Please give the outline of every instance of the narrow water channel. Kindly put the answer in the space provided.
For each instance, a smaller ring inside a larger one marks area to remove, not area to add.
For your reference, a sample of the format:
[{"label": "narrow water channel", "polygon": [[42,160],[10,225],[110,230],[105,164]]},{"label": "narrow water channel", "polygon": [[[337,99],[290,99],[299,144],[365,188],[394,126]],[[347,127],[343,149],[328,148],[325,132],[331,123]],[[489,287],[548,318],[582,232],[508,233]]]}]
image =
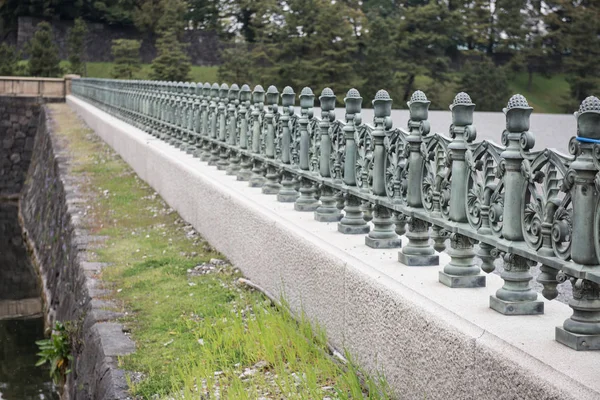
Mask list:
[{"label": "narrow water channel", "polygon": [[18,221],[18,209],[16,203],[0,202],[0,400],[59,399],[54,390],[46,368],[35,367],[38,349],[35,341],[44,338],[44,323],[39,283],[37,275],[26,250],[22,237],[21,228]]}]

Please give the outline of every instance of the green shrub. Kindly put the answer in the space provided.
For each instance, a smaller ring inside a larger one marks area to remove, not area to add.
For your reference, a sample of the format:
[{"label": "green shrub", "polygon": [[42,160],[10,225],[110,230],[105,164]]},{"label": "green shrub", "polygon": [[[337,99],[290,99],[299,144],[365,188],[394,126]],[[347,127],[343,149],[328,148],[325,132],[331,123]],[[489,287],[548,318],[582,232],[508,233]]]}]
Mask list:
[{"label": "green shrub", "polygon": [[58,52],[58,48],[55,43],[51,25],[46,22],[42,22],[37,25],[37,29],[34,35],[27,45],[27,50],[30,55],[29,66],[29,73],[32,76],[47,77],[59,77],[62,73],[60,66],[60,60]]},{"label": "green shrub", "polygon": [[119,39],[113,40],[113,44],[111,49],[114,59],[115,64],[113,70],[113,77],[121,79],[132,79],[134,76],[141,68],[140,61],[140,53],[141,42],[137,40]]},{"label": "green shrub", "polygon": [[0,46],[0,76],[13,76],[18,74],[19,68],[20,52],[18,52],[14,46],[11,46],[3,42]]},{"label": "green shrub", "polygon": [[85,21],[80,18],[75,20],[74,25],[69,32],[68,38],[68,42],[69,56],[68,54],[69,68],[71,73],[81,75],[85,75],[85,64],[84,59],[86,43],[87,27]]}]

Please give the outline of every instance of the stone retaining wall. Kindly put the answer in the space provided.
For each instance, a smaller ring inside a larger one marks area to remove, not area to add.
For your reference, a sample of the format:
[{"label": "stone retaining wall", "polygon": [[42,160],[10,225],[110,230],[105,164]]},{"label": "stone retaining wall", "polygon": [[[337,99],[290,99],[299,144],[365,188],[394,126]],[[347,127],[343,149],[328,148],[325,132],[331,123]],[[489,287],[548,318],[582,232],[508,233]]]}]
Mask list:
[{"label": "stone retaining wall", "polygon": [[38,265],[43,284],[47,316],[50,323],[54,321],[73,321],[79,328],[74,347],[72,372],[68,377],[64,398],[101,400],[106,399],[123,399],[127,397],[127,385],[123,372],[117,369],[117,356],[134,351],[134,345],[122,331],[121,326],[112,321],[120,315],[106,310],[107,304],[98,298],[105,292],[98,289],[99,283],[95,278],[101,266],[87,261],[86,248],[97,239],[87,234],[85,220],[85,202],[89,201],[79,188],[79,182],[69,174],[70,157],[65,145],[52,132],[51,118],[45,106],[38,112],[36,143],[32,146],[33,156],[29,168],[27,181],[23,189],[20,204],[20,216],[27,242],[33,254],[34,262]]},{"label": "stone retaining wall", "polygon": [[38,119],[40,113],[42,100],[37,98],[0,97],[0,196],[16,196],[21,190],[32,155]]}]

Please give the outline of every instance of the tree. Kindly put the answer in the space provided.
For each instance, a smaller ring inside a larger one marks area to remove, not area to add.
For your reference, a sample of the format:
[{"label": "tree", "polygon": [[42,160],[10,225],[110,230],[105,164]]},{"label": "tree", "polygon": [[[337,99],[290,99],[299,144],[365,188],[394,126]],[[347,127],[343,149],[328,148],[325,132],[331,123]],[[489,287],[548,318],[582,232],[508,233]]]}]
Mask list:
[{"label": "tree", "polygon": [[116,25],[131,25],[133,21],[133,15],[136,5],[140,0],[96,0],[92,1],[88,0],[81,1],[75,0],[59,0],[62,1],[67,1],[81,4],[81,12],[74,16],[81,17],[90,21],[101,22]]},{"label": "tree", "polygon": [[528,34],[532,31],[533,26],[529,26],[529,24],[535,24],[539,23],[539,16],[535,17],[536,13],[527,13],[529,0],[496,0],[496,17],[494,29],[496,34],[495,41],[491,46],[497,46],[497,51],[501,51],[515,53],[524,47],[528,38]]},{"label": "tree", "polygon": [[31,17],[49,20],[73,20],[80,17],[91,22],[107,23],[118,26],[131,25],[133,12],[141,0],[0,0],[0,33],[4,34],[16,30],[19,17]]},{"label": "tree", "polygon": [[276,56],[275,61],[276,71],[279,78],[278,85],[282,86],[287,82],[291,82],[294,87],[310,86],[318,90],[329,86],[339,98],[343,98],[348,89],[355,86],[361,86],[361,80],[357,72],[357,67],[355,57],[358,47],[357,39],[352,22],[349,17],[355,10],[343,2],[333,3],[328,0],[293,0],[288,2],[291,8],[285,15],[283,38],[276,45],[278,50],[271,53]]},{"label": "tree", "polygon": [[571,112],[579,107],[582,100],[596,92],[599,87],[598,77],[600,73],[600,15],[600,5],[597,1],[587,0],[556,0],[550,3],[551,12],[546,15],[545,21],[549,33],[545,39],[547,44],[553,51],[556,56],[561,58],[566,79],[570,86],[570,94],[564,105],[565,111]]},{"label": "tree", "polygon": [[375,17],[387,17],[396,16],[400,8],[402,1],[400,0],[362,0],[362,9],[365,14],[370,18]]},{"label": "tree", "polygon": [[171,29],[163,32],[157,41],[158,56],[153,61],[151,67],[152,70],[150,75],[152,79],[170,81],[183,81],[187,80],[191,66],[188,55],[184,52],[184,44],[179,41],[174,30]]},{"label": "tree", "polygon": [[234,43],[222,50],[220,54],[221,63],[218,68],[218,77],[219,81],[233,83],[237,82],[241,84],[253,82],[253,75],[251,69],[248,64],[248,60],[252,58],[251,51],[247,43],[243,42],[244,43]]},{"label": "tree", "polygon": [[227,7],[223,7],[223,3],[220,3],[220,18],[225,20],[225,30],[234,35],[238,33],[248,43],[254,43],[264,41],[268,34],[269,28],[277,29],[280,27],[276,24],[271,24],[271,18],[278,14],[281,15],[283,9],[278,0],[232,0]]},{"label": "tree", "polygon": [[30,55],[29,66],[29,74],[33,76],[48,77],[58,77],[62,72],[59,63],[58,48],[54,41],[54,39],[51,25],[46,22],[40,22],[37,26],[36,32],[30,41],[27,46],[27,51]]},{"label": "tree", "polygon": [[448,53],[450,49],[456,48],[459,41],[459,34],[458,30],[459,20],[457,12],[451,11],[445,3],[427,2],[420,4],[421,0],[413,0],[413,4],[402,10],[401,17],[397,22],[398,36],[398,46],[399,52],[397,56],[398,68],[403,74],[403,91],[402,100],[407,101],[412,94],[416,77],[420,75],[431,78],[438,83],[442,83],[448,80],[447,74],[450,60]]},{"label": "tree", "polygon": [[509,99],[510,93],[507,76],[505,70],[500,67],[496,67],[489,57],[483,56],[482,60],[477,62],[469,61],[463,66],[459,90],[467,92],[476,104],[479,111],[500,111]]},{"label": "tree", "polygon": [[514,54],[509,66],[516,71],[525,70],[528,75],[527,90],[531,90],[533,82],[533,74],[536,73],[549,77],[552,72],[558,69],[558,63],[551,56],[550,48],[545,44],[546,38],[546,31],[543,25],[542,3],[541,0],[532,0],[527,10],[525,22],[523,26],[522,37],[516,41],[518,47]]},{"label": "tree", "polygon": [[158,55],[153,61],[151,67],[151,78],[156,80],[179,81],[187,81],[191,65],[189,58],[185,51],[185,45],[180,39],[183,32],[184,24],[184,17],[186,10],[185,3],[181,0],[162,0],[162,8],[164,12],[158,22],[157,27],[159,33],[159,37],[157,41],[157,47]]},{"label": "tree", "polygon": [[20,58],[20,54],[13,45],[11,46],[3,42],[0,46],[0,76],[12,76],[17,75],[19,70],[18,66]]},{"label": "tree", "polygon": [[[246,57],[247,68],[250,72],[254,82],[281,87],[290,85],[298,91],[305,85],[317,90],[330,86],[341,100],[348,89],[361,84],[356,66],[357,40],[353,25],[361,15],[360,10],[353,9],[344,2],[333,3],[328,0],[293,0],[286,2],[286,8],[276,0],[265,0],[253,5],[257,11],[253,13],[247,24],[252,27],[251,53]],[[234,65],[230,63],[222,68],[221,75],[228,73],[227,68]]]},{"label": "tree", "polygon": [[136,73],[140,70],[140,57],[139,53],[141,45],[140,41],[123,39],[113,40],[112,48],[111,49],[114,60],[113,77],[123,79],[132,79]]},{"label": "tree", "polygon": [[218,0],[188,0],[189,5],[186,16],[186,20],[190,21],[194,29],[200,29],[216,31],[222,34],[221,17],[221,9],[224,14],[228,13],[228,6],[227,2],[222,2]]},{"label": "tree", "polygon": [[69,53],[68,58],[70,65],[70,72],[79,75],[85,75],[85,64],[84,59],[86,48],[86,43],[87,27],[85,22],[81,18],[75,19],[74,25],[71,29],[67,38],[68,44],[68,49]]},{"label": "tree", "polygon": [[154,33],[158,24],[159,19],[163,13],[162,0],[143,0],[133,13],[133,20],[136,28],[142,32],[147,32]]},{"label": "tree", "polygon": [[[398,91],[397,79],[396,75],[398,64],[396,56],[397,52],[397,45],[394,36],[394,19],[383,17],[377,14],[371,14],[368,19],[367,32],[364,36],[364,50],[362,56],[363,61],[360,64],[360,71],[361,77],[365,80],[360,90],[362,97],[369,103],[379,89],[386,89],[394,99],[401,95]],[[402,104],[398,101],[394,101],[394,105],[399,106]]]}]

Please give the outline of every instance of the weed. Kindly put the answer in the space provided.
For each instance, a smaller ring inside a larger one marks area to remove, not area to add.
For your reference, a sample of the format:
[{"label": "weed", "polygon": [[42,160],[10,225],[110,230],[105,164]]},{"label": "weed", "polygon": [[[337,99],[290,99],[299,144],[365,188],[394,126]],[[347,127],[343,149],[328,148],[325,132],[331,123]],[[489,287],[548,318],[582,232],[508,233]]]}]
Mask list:
[{"label": "weed", "polygon": [[50,364],[49,374],[55,384],[59,387],[63,387],[66,377],[71,372],[69,365],[73,358],[71,354],[71,340],[70,331],[68,328],[69,323],[63,323],[56,320],[50,338],[36,341],[36,343],[41,351],[37,354],[40,358],[35,366],[41,366],[46,364]]}]

